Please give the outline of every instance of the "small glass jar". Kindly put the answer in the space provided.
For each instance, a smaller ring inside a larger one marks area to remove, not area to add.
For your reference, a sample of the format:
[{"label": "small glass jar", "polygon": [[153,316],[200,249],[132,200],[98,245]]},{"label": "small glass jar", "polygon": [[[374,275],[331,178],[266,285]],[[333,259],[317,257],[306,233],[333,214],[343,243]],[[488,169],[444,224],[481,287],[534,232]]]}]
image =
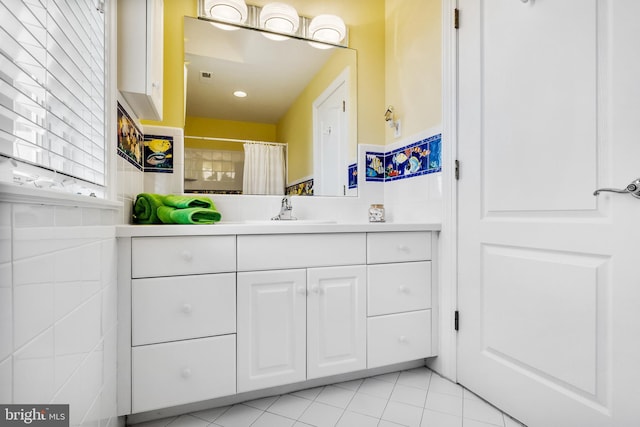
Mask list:
[{"label": "small glass jar", "polygon": [[369,209],[369,222],[385,222],[385,214],[384,205],[382,204],[372,204]]}]

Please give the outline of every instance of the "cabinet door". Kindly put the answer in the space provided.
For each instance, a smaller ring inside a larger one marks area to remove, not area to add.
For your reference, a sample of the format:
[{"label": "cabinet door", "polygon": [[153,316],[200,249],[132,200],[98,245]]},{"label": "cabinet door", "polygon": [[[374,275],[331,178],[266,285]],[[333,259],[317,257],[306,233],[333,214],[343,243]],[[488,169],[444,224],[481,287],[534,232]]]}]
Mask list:
[{"label": "cabinet door", "polygon": [[343,267],[314,268],[308,270],[307,327],[307,378],[310,379],[352,371],[366,368],[366,266],[347,266]]},{"label": "cabinet door", "polygon": [[305,358],[306,326],[306,275],[304,269],[249,272],[242,272],[237,274],[237,298],[238,302],[237,317],[238,361],[238,392],[242,392],[306,380]]}]

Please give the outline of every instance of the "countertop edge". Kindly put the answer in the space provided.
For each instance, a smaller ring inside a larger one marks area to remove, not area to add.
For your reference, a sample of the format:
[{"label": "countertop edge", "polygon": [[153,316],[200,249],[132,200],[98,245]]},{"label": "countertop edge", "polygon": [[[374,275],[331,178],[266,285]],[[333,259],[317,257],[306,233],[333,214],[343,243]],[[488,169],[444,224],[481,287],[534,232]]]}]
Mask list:
[{"label": "countertop edge", "polygon": [[346,222],[305,224],[304,222],[282,224],[222,223],[207,225],[122,225],[116,226],[116,237],[151,237],[229,235],[283,234],[345,233],[356,232],[381,232],[404,231],[441,231],[441,223],[437,222],[413,223],[394,223],[390,222],[380,223],[350,223]]}]

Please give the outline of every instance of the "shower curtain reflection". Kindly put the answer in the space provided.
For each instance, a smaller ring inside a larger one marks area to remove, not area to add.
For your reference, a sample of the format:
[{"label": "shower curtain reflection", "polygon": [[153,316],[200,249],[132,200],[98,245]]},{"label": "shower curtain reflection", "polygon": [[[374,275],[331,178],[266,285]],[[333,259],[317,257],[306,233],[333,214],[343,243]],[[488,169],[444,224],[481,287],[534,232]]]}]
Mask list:
[{"label": "shower curtain reflection", "polygon": [[285,163],[285,144],[253,143],[243,143],[245,156],[244,164],[243,185],[243,194],[260,195],[284,195],[285,191],[286,170]]}]

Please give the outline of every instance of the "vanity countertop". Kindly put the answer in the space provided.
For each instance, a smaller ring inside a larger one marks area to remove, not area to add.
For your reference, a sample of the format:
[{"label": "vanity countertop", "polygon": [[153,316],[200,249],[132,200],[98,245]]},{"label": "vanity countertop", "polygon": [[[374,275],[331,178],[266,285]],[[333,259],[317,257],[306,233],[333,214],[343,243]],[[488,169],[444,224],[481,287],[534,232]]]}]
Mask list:
[{"label": "vanity countertop", "polygon": [[328,222],[299,220],[295,221],[221,222],[213,225],[125,225],[117,226],[116,232],[118,237],[145,237],[221,235],[288,234],[368,232],[413,231],[441,231],[441,224],[436,222],[422,223],[401,223],[387,222],[381,223],[349,222]]}]

